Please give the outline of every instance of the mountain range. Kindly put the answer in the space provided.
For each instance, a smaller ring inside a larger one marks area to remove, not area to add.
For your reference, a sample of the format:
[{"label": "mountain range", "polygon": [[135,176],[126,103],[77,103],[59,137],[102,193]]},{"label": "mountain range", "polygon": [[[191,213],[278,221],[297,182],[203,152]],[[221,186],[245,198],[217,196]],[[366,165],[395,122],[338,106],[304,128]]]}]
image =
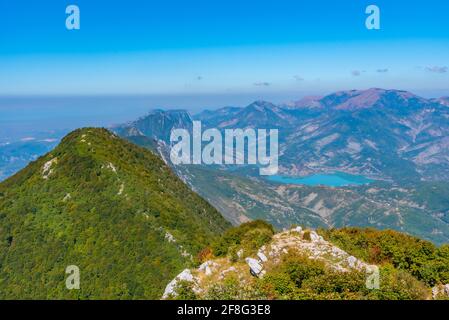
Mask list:
[{"label": "mountain range", "polygon": [[364,175],[381,180],[395,181],[403,183],[412,183],[423,180],[430,181],[449,179],[449,108],[444,103],[445,99],[426,99],[405,91],[395,90],[370,89],[363,91],[356,90],[339,92],[322,97],[311,97],[278,106],[264,101],[257,101],[244,108],[228,107],[214,111],[207,111],[191,116],[185,111],[156,111],[134,122],[113,129],[123,137],[142,135],[158,140],[169,142],[169,133],[172,127],[191,128],[192,120],[200,120],[205,128],[280,128],[280,172],[285,175],[298,176],[322,172],[339,171]]},{"label": "mountain range", "polygon": [[[137,143],[143,142],[168,160],[169,144],[168,133],[173,127],[191,128],[193,120],[200,120],[205,128],[278,128],[280,143],[280,174],[284,176],[304,176],[318,173],[341,172],[366,176],[376,181],[367,186],[334,188],[324,186],[278,185],[260,178],[252,166],[213,166],[208,168],[199,166],[174,166],[178,175],[224,214],[226,218],[236,224],[252,219],[263,218],[279,228],[289,227],[294,222],[314,227],[318,226],[339,227],[349,225],[391,228],[414,234],[439,243],[449,241],[449,205],[448,201],[449,169],[449,108],[443,103],[445,99],[426,99],[406,91],[376,89],[355,90],[338,92],[321,97],[308,97],[298,101],[277,105],[263,101],[257,101],[243,108],[227,107],[213,111],[208,110],[192,116],[186,111],[159,111],[153,112],[135,122],[113,128],[120,135]],[[146,122],[159,124],[148,135]],[[165,122],[169,127],[162,128]]]}]

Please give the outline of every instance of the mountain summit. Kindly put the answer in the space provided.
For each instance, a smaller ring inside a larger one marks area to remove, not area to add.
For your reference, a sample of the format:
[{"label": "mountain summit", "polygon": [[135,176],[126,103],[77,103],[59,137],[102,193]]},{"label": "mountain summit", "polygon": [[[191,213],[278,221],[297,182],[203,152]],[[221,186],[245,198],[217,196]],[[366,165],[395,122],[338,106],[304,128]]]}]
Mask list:
[{"label": "mountain summit", "polygon": [[445,106],[449,107],[449,96],[447,97],[443,97],[436,99],[432,100],[435,102]]},{"label": "mountain summit", "polygon": [[[229,226],[219,213],[205,201],[192,191],[153,153],[126,141],[104,129],[87,128],[74,131],[64,138],[59,146],[12,177],[0,184],[0,299],[11,298],[32,299],[65,298],[101,299],[118,298],[159,298],[166,283],[181,270],[192,263],[192,257]],[[65,268],[73,264],[81,270],[80,290],[67,290],[65,284]]]},{"label": "mountain summit", "polygon": [[166,111],[157,109],[150,112],[145,116],[133,122],[112,128],[114,132],[121,136],[132,137],[141,136],[145,136],[152,139],[165,141],[169,143],[171,130],[174,128],[182,128],[190,130],[192,126],[192,120],[188,112],[184,110],[168,110]]},{"label": "mountain summit", "polygon": [[270,102],[258,100],[243,108],[232,108],[228,107],[219,109],[214,111],[206,110],[195,116],[195,120],[201,120],[207,127],[226,128],[246,128],[250,127],[255,128],[279,128],[292,125],[294,123],[295,119],[288,111]]},{"label": "mountain summit", "polygon": [[322,97],[306,97],[299,101],[288,104],[289,109],[300,108],[343,110],[358,110],[376,107],[377,108],[404,108],[425,104],[429,104],[429,102],[425,99],[403,90],[389,90],[377,88],[372,88],[367,90],[357,90],[341,91]]}]

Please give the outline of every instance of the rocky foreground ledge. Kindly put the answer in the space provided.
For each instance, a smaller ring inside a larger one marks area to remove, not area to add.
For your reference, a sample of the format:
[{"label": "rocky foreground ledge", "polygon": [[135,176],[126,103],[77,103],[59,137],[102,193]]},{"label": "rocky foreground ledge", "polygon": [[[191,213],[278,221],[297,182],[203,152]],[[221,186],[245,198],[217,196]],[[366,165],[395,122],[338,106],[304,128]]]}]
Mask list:
[{"label": "rocky foreground ledge", "polygon": [[[300,227],[295,228],[275,234],[269,242],[261,247],[255,252],[246,254],[242,248],[237,253],[237,257],[224,257],[211,259],[203,263],[197,268],[184,270],[167,285],[162,299],[171,299],[177,297],[177,288],[183,283],[188,283],[196,295],[200,296],[215,284],[223,281],[227,276],[232,274],[240,283],[249,285],[254,278],[263,278],[266,274],[266,270],[272,270],[276,268],[284,256],[294,251],[312,260],[320,261],[337,273],[361,272],[367,274],[367,286],[369,281],[373,281],[373,275],[379,272],[378,266],[367,263],[355,257],[333,244],[327,241],[314,230],[305,230]],[[441,285],[433,287],[427,298],[440,299],[449,298],[449,285]]]},{"label": "rocky foreground ledge", "polygon": [[172,297],[176,297],[176,289],[179,283],[183,281],[190,282],[195,292],[200,293],[210,284],[224,279],[227,274],[231,273],[235,273],[241,281],[246,281],[248,276],[259,277],[264,277],[266,267],[278,263],[284,254],[286,254],[291,250],[295,250],[306,255],[311,259],[323,261],[331,268],[340,272],[347,272],[353,270],[362,271],[368,274],[374,273],[378,266],[368,264],[364,262],[325,240],[313,230],[303,230],[300,226],[274,235],[270,243],[261,247],[254,256],[245,256],[245,252],[241,250],[237,253],[239,260],[233,263],[229,258],[223,258],[206,261],[196,269],[185,269],[168,284],[163,295],[162,299],[166,299]]}]

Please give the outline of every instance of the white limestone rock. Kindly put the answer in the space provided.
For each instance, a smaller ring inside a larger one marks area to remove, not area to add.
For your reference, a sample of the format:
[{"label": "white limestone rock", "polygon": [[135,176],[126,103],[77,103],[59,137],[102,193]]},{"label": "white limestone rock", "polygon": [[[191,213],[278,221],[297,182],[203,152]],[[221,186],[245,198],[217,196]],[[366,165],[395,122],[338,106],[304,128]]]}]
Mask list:
[{"label": "white limestone rock", "polygon": [[335,257],[341,257],[345,255],[347,253],[341,249],[337,247],[333,246],[331,250],[331,254]]},{"label": "white limestone rock", "polygon": [[271,257],[275,257],[279,255],[279,251],[281,250],[277,245],[273,244],[270,247],[270,252],[269,250],[268,255]]},{"label": "white limestone rock", "polygon": [[268,261],[268,259],[266,255],[264,254],[262,250],[259,250],[257,254],[257,256],[262,263],[264,263]]},{"label": "white limestone rock", "polygon": [[353,257],[355,256],[350,256],[347,258],[347,262],[350,268],[356,268],[357,258]]},{"label": "white limestone rock", "polygon": [[370,265],[358,259],[353,256],[349,256],[346,260],[347,264],[348,264],[349,268],[355,269],[359,271],[372,272],[373,270],[376,266],[372,265]]},{"label": "white limestone rock", "polygon": [[106,169],[110,169],[113,173],[117,174],[117,170],[115,166],[110,162],[105,166],[102,166],[106,168]]},{"label": "white limestone rock", "polygon": [[206,276],[207,276],[211,275],[213,271],[218,265],[218,264],[212,261],[207,261],[200,265],[200,266],[198,269],[199,271],[204,272]]},{"label": "white limestone rock", "polygon": [[118,192],[117,195],[120,195],[118,196],[122,195],[125,187],[124,183],[122,183]]},{"label": "white limestone rock", "polygon": [[312,242],[323,242],[324,240],[323,238],[314,231],[311,231],[310,234],[310,238]]},{"label": "white limestone rock", "polygon": [[195,282],[195,278],[194,277],[189,269],[185,269],[168,284],[165,289],[162,299],[166,299],[171,296],[176,296],[176,292],[175,291],[177,286],[180,281],[185,281],[194,283]]},{"label": "white limestone rock", "polygon": [[445,284],[447,285],[439,285],[432,288],[432,295],[433,299],[444,298],[445,298],[449,297],[449,284]]},{"label": "white limestone rock", "polygon": [[222,271],[221,271],[219,279],[224,279],[225,275],[231,272],[237,272],[237,269],[233,266],[232,266],[230,267],[229,268]]},{"label": "white limestone rock", "polygon": [[49,176],[50,177],[54,170],[53,170],[52,166],[57,163],[58,159],[57,158],[53,158],[45,163],[42,169],[42,175],[43,179],[48,180]]},{"label": "white limestone rock", "polygon": [[260,276],[263,269],[263,267],[259,262],[259,261],[253,258],[246,258],[245,260],[249,267],[250,267],[250,271],[253,276],[258,277]]},{"label": "white limestone rock", "polygon": [[176,240],[172,234],[167,231],[165,231],[165,240],[166,240],[170,243],[176,243]]},{"label": "white limestone rock", "polygon": [[294,228],[290,231],[300,233],[302,232],[302,227],[298,226]]}]

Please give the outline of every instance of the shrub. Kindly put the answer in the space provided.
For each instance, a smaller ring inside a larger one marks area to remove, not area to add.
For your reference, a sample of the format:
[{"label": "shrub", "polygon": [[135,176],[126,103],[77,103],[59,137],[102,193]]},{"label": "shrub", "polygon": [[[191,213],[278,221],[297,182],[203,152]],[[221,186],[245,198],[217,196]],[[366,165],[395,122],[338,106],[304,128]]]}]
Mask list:
[{"label": "shrub", "polygon": [[425,284],[416,279],[409,273],[403,270],[397,270],[391,265],[385,265],[380,270],[380,290],[370,290],[368,294],[368,299],[393,300],[424,300],[430,298],[430,288],[426,287]]},{"label": "shrub", "polygon": [[192,282],[186,281],[179,281],[176,286],[175,291],[176,294],[175,299],[180,300],[197,300],[197,296],[194,291]]},{"label": "shrub", "polygon": [[203,297],[208,300],[245,300],[254,299],[252,300],[266,299],[266,297],[261,291],[258,286],[257,279],[252,279],[248,282],[240,281],[237,275],[231,274],[224,278],[224,280],[211,286]]},{"label": "shrub", "polygon": [[280,265],[278,268],[283,272],[289,276],[291,280],[295,283],[297,287],[301,287],[303,281],[308,279],[314,277],[325,274],[327,268],[323,262],[316,260],[309,259],[309,258],[294,251],[292,251],[283,257]]},{"label": "shrub", "polygon": [[269,224],[263,221],[258,220],[249,222],[230,229],[225,232],[221,238],[212,245],[213,253],[217,256],[224,256],[230,253],[231,248],[237,252],[238,250],[243,248],[247,254],[251,254],[263,245],[269,242],[274,234],[274,228]]},{"label": "shrub", "polygon": [[263,289],[265,296],[271,299],[294,299],[295,293],[297,288],[292,280],[288,274],[281,272],[274,272],[267,275],[259,281],[260,285]]},{"label": "shrub", "polygon": [[200,264],[209,260],[213,258],[213,252],[211,248],[210,247],[206,247],[200,251],[199,252],[196,257],[198,264]]},{"label": "shrub", "polygon": [[329,267],[323,262],[311,259],[296,252],[289,252],[273,270],[269,270],[263,279],[258,280],[265,296],[270,299],[317,299],[321,300],[350,299],[387,299],[402,300],[413,299],[417,300],[429,298],[430,290],[424,283],[418,280],[409,273],[403,270],[397,270],[391,265],[385,265],[380,270],[380,288],[376,290],[371,290],[366,287],[366,272],[356,270],[345,272],[337,271]]},{"label": "shrub", "polygon": [[311,241],[311,234],[310,230],[306,230],[305,232],[304,230],[303,236],[303,240],[310,241]]},{"label": "shrub", "polygon": [[323,274],[322,274],[307,278],[303,283],[300,294],[304,295],[305,292],[313,293],[308,298],[317,299],[362,299],[366,293],[367,290],[365,284],[365,277],[364,273],[356,271],[346,272],[337,272],[332,270],[328,270]]},{"label": "shrub", "polygon": [[386,230],[382,231],[369,228],[360,228],[353,227],[349,228],[324,230],[319,231],[326,239],[353,255],[370,263],[377,264],[391,264],[396,268],[406,271],[429,286],[433,286],[436,284],[449,282],[449,251],[448,246],[437,247],[431,243],[408,235],[391,230]]}]

